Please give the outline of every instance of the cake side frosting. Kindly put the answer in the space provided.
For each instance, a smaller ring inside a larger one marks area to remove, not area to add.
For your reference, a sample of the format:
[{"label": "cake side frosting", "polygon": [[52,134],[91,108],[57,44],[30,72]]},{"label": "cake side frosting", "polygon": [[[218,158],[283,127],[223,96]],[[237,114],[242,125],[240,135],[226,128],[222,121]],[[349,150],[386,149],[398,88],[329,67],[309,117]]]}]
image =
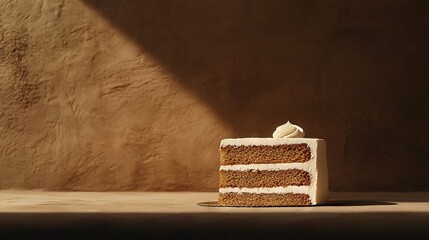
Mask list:
[{"label": "cake side frosting", "polygon": [[329,197],[329,178],[327,160],[326,147],[326,143],[325,141],[321,141],[318,146],[316,155],[317,157],[316,166],[317,172],[318,170],[317,177],[316,193],[315,200],[316,204],[322,204],[327,202]]}]

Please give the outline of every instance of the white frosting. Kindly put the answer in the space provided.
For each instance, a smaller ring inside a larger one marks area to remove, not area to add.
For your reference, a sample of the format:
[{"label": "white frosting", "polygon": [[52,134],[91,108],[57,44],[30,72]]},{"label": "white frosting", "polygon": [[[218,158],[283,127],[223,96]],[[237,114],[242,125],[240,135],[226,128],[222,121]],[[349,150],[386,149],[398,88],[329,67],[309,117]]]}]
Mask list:
[{"label": "white frosting", "polygon": [[304,163],[289,163],[267,164],[230,165],[222,165],[219,170],[232,171],[242,171],[261,170],[274,171],[292,169],[301,169],[309,172],[311,177],[311,182],[309,186],[292,186],[284,187],[262,188],[220,188],[219,193],[254,193],[258,194],[269,193],[298,193],[309,194],[312,205],[321,204],[327,201],[329,193],[328,186],[328,173],[326,157],[326,150],[325,141],[321,139],[297,138],[242,138],[240,139],[225,139],[221,141],[221,147],[230,146],[236,147],[243,146],[271,146],[287,144],[306,144],[310,147],[311,155],[310,160]]},{"label": "white frosting", "polygon": [[251,138],[237,138],[233,139],[223,139],[220,144],[220,147],[231,146],[237,147],[240,146],[271,146],[289,144],[299,144],[303,143],[307,144],[310,148],[314,147],[316,141],[322,139],[304,138]]},{"label": "white frosting", "polygon": [[288,163],[266,164],[249,164],[227,165],[221,165],[219,170],[222,171],[279,171],[283,170],[296,169],[306,171],[310,171],[312,166],[310,161],[306,161],[308,162],[300,163]]},{"label": "white frosting", "polygon": [[289,186],[285,187],[272,187],[250,188],[221,188],[219,189],[219,193],[223,194],[228,193],[234,193],[241,194],[245,193],[262,194],[284,194],[288,193],[303,194],[307,194],[309,190],[309,186]]},{"label": "white frosting", "polygon": [[288,121],[287,123],[277,127],[273,134],[273,138],[303,138],[305,135],[305,133],[303,129],[297,125],[295,125],[291,123]]}]

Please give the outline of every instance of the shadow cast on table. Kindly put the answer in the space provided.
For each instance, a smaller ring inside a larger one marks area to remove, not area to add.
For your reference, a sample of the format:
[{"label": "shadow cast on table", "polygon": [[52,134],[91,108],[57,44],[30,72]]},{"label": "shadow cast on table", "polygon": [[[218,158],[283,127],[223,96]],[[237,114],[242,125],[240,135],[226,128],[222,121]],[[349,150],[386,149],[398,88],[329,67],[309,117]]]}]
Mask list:
[{"label": "shadow cast on table", "polygon": [[[326,204],[315,206],[281,206],[280,208],[291,208],[289,207],[297,208],[295,207],[301,208],[314,207],[335,206],[345,206],[349,207],[354,206],[370,206],[391,205],[397,205],[397,203],[393,202],[386,201],[364,200],[329,200]],[[198,203],[199,206],[204,207],[223,207],[242,208],[247,208],[244,206],[224,206],[217,201],[209,201],[207,202],[202,202]],[[278,206],[266,206],[263,208],[279,208]]]},{"label": "shadow cast on table", "polygon": [[253,239],[257,238],[268,239],[288,238],[311,239],[369,239],[382,237],[386,239],[393,239],[403,237],[429,237],[427,226],[429,219],[429,213],[421,212],[389,212],[331,213],[310,213],[305,213],[4,213],[0,214],[0,238],[5,239],[17,238],[24,239],[30,238],[77,239],[96,239],[106,237],[110,239],[140,238],[159,239],[235,239],[240,238]]},{"label": "shadow cast on table", "polygon": [[412,203],[423,202],[429,202],[429,192],[332,192],[328,203],[339,205],[351,206],[368,205],[393,205],[397,203],[406,202]]},{"label": "shadow cast on table", "polygon": [[324,205],[327,206],[368,206],[387,205],[397,205],[397,203],[393,202],[384,201],[364,200],[330,200]]}]

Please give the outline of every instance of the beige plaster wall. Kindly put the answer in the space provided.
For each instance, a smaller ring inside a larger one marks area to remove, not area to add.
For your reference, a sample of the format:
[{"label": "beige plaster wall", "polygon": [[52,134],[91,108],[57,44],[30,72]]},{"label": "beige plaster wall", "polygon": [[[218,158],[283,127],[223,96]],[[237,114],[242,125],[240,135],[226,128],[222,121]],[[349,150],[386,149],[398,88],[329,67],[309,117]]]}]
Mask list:
[{"label": "beige plaster wall", "polygon": [[0,188],[39,188],[55,190],[217,190],[218,146],[220,139],[227,137],[269,136],[276,126],[289,120],[303,126],[309,136],[327,139],[332,190],[428,190],[429,151],[425,139],[428,133],[428,55],[429,30],[428,5],[423,1],[105,1],[88,0],[15,1],[4,0],[0,5]]}]

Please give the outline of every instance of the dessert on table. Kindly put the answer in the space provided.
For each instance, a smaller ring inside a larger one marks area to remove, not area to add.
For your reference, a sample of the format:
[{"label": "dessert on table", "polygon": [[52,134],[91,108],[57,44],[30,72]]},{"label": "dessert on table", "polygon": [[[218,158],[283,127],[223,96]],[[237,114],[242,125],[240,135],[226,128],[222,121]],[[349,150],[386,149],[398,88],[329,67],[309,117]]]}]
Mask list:
[{"label": "dessert on table", "polygon": [[314,138],[304,138],[305,134],[303,128],[289,122],[278,127],[274,132],[272,138],[245,138],[223,139],[220,144],[220,168],[219,206],[249,206],[253,207],[266,206],[300,206],[319,205],[326,202],[329,194],[328,185],[328,173],[325,140]]}]

